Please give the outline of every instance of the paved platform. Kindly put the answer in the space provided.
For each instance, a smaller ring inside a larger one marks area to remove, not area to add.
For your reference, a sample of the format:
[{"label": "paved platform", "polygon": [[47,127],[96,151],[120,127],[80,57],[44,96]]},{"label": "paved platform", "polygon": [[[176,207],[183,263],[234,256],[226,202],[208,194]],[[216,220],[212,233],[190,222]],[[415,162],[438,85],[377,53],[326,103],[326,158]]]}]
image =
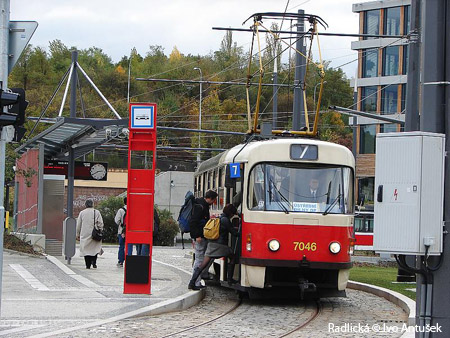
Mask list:
[{"label": "paved platform", "polygon": [[153,314],[183,309],[202,301],[203,292],[188,291],[187,286],[191,273],[190,269],[191,261],[188,249],[183,250],[179,247],[155,247],[153,251],[152,264],[152,282],[151,295],[123,295],[124,269],[116,266],[118,246],[105,246],[103,255],[98,257],[96,269],[85,269],[84,257],[79,257],[78,250],[69,266],[61,257],[35,257],[10,251],[4,251],[2,295],[0,325],[0,337],[44,337],[67,332],[79,328],[140,315]]},{"label": "paved platform", "polygon": [[[104,246],[105,253],[97,259],[98,269],[86,269],[83,258],[77,253],[69,266],[61,257],[36,257],[9,251],[4,251],[2,295],[0,325],[0,337],[41,337],[58,336],[69,337],[76,332],[82,332],[86,329],[120,321],[132,317],[156,314],[185,309],[200,302],[206,292],[188,291],[187,286],[191,272],[191,248],[187,245],[184,251],[180,246],[174,247],[155,247],[153,251],[152,264],[152,295],[123,295],[124,269],[116,266],[118,246]],[[350,283],[349,287],[361,289],[385,298],[403,307],[410,316],[410,325],[414,318],[414,304],[404,301],[402,295],[393,295],[390,291],[359,283]],[[357,288],[352,284],[360,284]]]}]

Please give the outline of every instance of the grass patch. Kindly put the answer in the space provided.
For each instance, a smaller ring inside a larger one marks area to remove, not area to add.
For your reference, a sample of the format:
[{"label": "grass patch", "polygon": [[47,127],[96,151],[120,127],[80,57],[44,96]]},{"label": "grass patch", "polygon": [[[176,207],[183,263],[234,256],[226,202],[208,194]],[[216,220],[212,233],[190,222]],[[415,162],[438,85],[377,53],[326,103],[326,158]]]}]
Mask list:
[{"label": "grass patch", "polygon": [[397,267],[387,267],[372,265],[362,265],[354,264],[353,268],[350,271],[350,280],[374,285],[386,288],[400,293],[414,300],[416,299],[416,293],[412,291],[407,290],[415,287],[415,284],[405,283],[392,283],[396,281],[398,271]]}]

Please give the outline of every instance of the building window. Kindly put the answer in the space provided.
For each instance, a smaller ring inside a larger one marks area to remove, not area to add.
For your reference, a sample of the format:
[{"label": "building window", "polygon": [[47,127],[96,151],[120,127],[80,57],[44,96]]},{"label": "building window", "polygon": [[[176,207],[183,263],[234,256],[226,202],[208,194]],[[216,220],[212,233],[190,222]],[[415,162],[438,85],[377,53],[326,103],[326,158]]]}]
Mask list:
[{"label": "building window", "polygon": [[397,113],[398,88],[398,86],[396,85],[391,85],[382,89],[382,93],[381,102],[382,100],[381,114],[392,114]]},{"label": "building window", "polygon": [[378,49],[368,49],[363,51],[363,76],[364,78],[377,77],[378,75]]},{"label": "building window", "polygon": [[385,11],[384,22],[384,35],[400,35],[400,17],[401,7],[395,7],[391,8],[387,8]]},{"label": "building window", "polygon": [[399,46],[390,46],[383,49],[383,76],[387,76],[398,75],[399,61]]},{"label": "building window", "polygon": [[358,181],[358,201],[362,201],[364,198],[364,203],[367,209],[371,209],[370,207],[371,205],[373,209],[374,201],[374,177],[368,177],[364,178],[360,178]]},{"label": "building window", "polygon": [[360,154],[374,154],[375,152],[375,141],[376,129],[376,125],[361,125],[360,130]]},{"label": "building window", "polygon": [[[380,17],[380,10],[371,10],[365,12],[364,19],[363,33],[366,34],[379,35]],[[370,38],[364,38],[367,39],[374,39],[374,37]]]},{"label": "building window", "polygon": [[401,111],[402,113],[405,112],[406,106],[406,90],[407,86],[406,84],[402,84],[401,87]]},{"label": "building window", "polygon": [[377,110],[377,104],[378,90],[377,86],[369,86],[367,87],[361,87],[361,110],[367,112],[376,112]]},{"label": "building window", "polygon": [[409,5],[404,7],[404,35],[408,34],[410,31],[410,11],[411,5],[410,7]]},{"label": "building window", "polygon": [[407,45],[405,45],[401,48],[403,48],[403,57],[402,74],[407,74],[408,69],[409,55],[409,49]]},{"label": "building window", "polygon": [[385,124],[381,124],[380,127],[380,132],[382,133],[386,133],[397,132],[397,124],[393,123],[387,123]]}]

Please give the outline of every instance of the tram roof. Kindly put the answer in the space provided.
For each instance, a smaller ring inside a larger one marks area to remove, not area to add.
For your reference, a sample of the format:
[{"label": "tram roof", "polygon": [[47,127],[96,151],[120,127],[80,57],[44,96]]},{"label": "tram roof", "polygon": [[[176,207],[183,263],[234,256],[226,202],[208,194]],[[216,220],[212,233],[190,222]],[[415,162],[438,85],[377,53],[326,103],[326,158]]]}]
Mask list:
[{"label": "tram roof", "polygon": [[311,160],[294,160],[290,158],[290,147],[292,144],[307,145],[318,145],[318,159],[316,163],[332,164],[348,166],[354,168],[355,162],[353,155],[349,149],[339,144],[311,139],[297,138],[286,138],[284,139],[275,139],[259,141],[253,141],[247,144],[240,144],[201,163],[197,172],[202,172],[207,171],[214,167],[234,162],[243,163],[253,163],[273,161],[274,162],[306,162],[311,163]]}]

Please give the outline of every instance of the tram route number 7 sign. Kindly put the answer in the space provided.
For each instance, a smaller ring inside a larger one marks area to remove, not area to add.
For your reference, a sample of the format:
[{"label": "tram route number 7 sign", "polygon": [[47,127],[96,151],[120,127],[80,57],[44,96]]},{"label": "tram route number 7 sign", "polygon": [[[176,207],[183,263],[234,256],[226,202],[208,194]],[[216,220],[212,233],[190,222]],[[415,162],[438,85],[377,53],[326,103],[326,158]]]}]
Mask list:
[{"label": "tram route number 7 sign", "polygon": [[229,164],[230,174],[230,178],[239,178],[241,177],[240,170],[240,163],[231,163]]}]

